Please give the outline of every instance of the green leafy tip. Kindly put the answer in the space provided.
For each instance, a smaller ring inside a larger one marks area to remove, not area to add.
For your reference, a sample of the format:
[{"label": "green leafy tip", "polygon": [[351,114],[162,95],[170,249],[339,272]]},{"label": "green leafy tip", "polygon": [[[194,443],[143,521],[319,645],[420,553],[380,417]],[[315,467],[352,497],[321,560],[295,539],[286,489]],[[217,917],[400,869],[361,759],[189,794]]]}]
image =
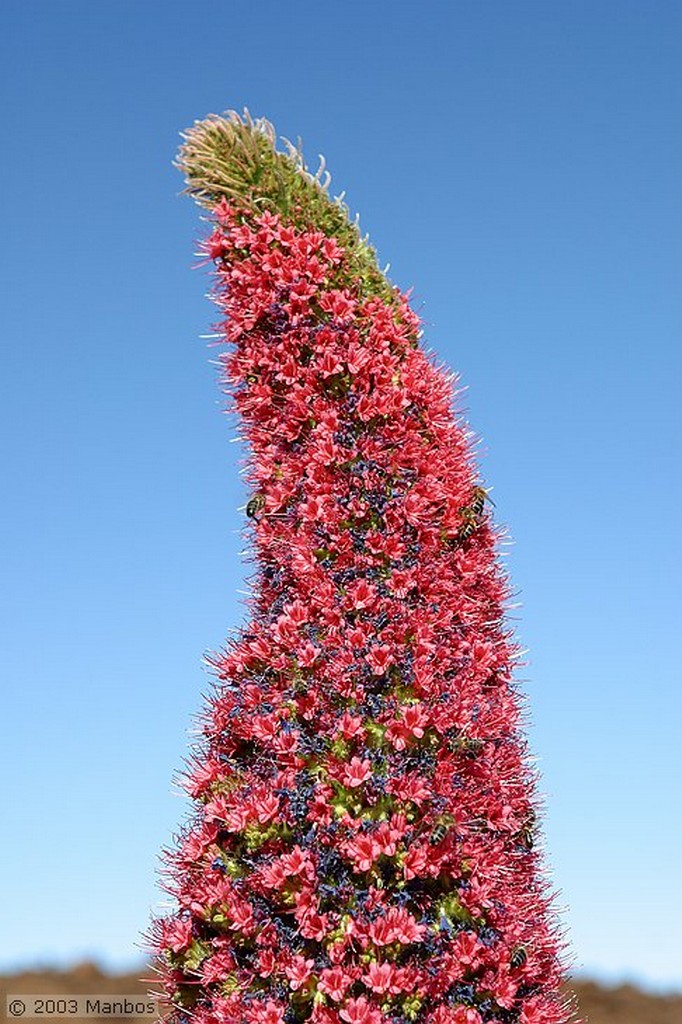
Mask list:
[{"label": "green leafy tip", "polygon": [[335,239],[345,250],[355,275],[364,285],[363,290],[390,300],[395,290],[378,266],[376,253],[366,237],[361,236],[357,218],[352,221],[342,196],[332,197],[329,193],[330,176],[321,157],[319,170],[314,175],[307,167],[299,143],[295,146],[283,137],[284,150],[277,150],[277,137],[273,125],[264,118],[254,119],[246,109],[242,115],[233,110],[221,115],[209,115],[184,133],[176,164],[185,176],[187,185],[184,191],[205,207],[212,207],[223,198],[252,214],[267,210],[276,213],[298,230],[318,230]]}]

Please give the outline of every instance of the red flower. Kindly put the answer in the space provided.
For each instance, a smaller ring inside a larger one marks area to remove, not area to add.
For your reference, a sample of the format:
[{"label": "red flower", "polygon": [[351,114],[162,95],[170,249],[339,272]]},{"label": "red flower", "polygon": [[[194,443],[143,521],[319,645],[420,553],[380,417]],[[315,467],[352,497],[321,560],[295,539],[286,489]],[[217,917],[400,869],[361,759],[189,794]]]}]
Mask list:
[{"label": "red flower", "polygon": [[352,976],[340,967],[322,969],[318,985],[319,990],[328,995],[336,1002],[340,1002],[345,996],[345,994],[353,980]]},{"label": "red flower", "polygon": [[426,849],[422,847],[412,846],[406,852],[403,863],[403,874],[406,881],[416,877],[424,876],[429,862],[428,854]]},{"label": "red flower", "polygon": [[419,805],[431,796],[432,789],[428,782],[425,778],[414,773],[410,773],[402,778],[390,782],[390,791],[396,795],[399,799],[412,802]]},{"label": "red flower", "polygon": [[361,872],[368,871],[371,869],[374,862],[380,855],[382,851],[382,847],[377,843],[371,835],[360,835],[346,844],[345,851],[347,855],[353,860],[355,869]]},{"label": "red flower", "polygon": [[338,727],[339,731],[343,737],[348,740],[355,738],[355,737],[362,738],[364,734],[363,719],[358,716],[353,716],[350,712],[346,711],[340,719]]},{"label": "red flower", "polygon": [[452,1024],[482,1024],[483,1019],[477,1010],[472,1007],[459,1006],[455,1010],[452,1019]]},{"label": "red flower", "polygon": [[474,966],[478,963],[479,955],[479,943],[477,937],[471,932],[465,931],[458,934],[455,944],[455,955],[460,962],[467,967]]},{"label": "red flower", "polygon": [[262,949],[258,955],[258,968],[257,972],[260,977],[265,978],[269,977],[274,972],[276,965],[276,959],[271,949]]},{"label": "red flower", "polygon": [[548,1020],[552,1024],[553,1020],[558,1019],[553,1014],[551,1017],[547,1011],[548,1007],[544,1006],[542,998],[532,997],[524,1003],[519,1020],[521,1024],[547,1024]]},{"label": "red flower", "polygon": [[315,876],[314,868],[310,854],[296,845],[290,853],[283,855],[280,859],[280,865],[285,874],[289,876],[299,876],[312,880]]},{"label": "red flower", "polygon": [[297,661],[301,667],[309,668],[313,665],[319,655],[319,649],[309,642],[305,643],[297,652]]},{"label": "red flower", "polygon": [[348,765],[344,766],[341,778],[343,784],[351,788],[356,788],[362,786],[372,775],[370,760],[362,760],[357,757],[353,757]]},{"label": "red flower", "polygon": [[517,985],[509,976],[506,972],[500,971],[491,987],[494,995],[495,1001],[501,1006],[506,1009],[512,1009],[516,998],[517,990]]},{"label": "red flower", "polygon": [[390,993],[394,994],[401,990],[395,984],[397,973],[395,966],[389,963],[384,963],[372,962],[369,966],[366,973],[363,978],[364,984],[374,992],[378,994]]},{"label": "red flower", "polygon": [[372,1007],[363,995],[356,999],[349,999],[340,1012],[340,1017],[349,1024],[381,1024],[384,1018],[380,1011]]},{"label": "red flower", "polygon": [[322,243],[321,250],[324,257],[327,261],[333,264],[336,264],[340,262],[343,256],[344,250],[342,249],[334,238],[325,238]]},{"label": "red flower", "polygon": [[289,981],[290,988],[295,991],[304,986],[311,976],[315,963],[312,959],[307,960],[301,956],[295,956],[291,964],[285,967],[285,973]]},{"label": "red flower", "polygon": [[[226,181],[235,181],[234,198],[214,205],[203,253],[213,260],[221,379],[244,444],[249,552],[256,569],[247,622],[208,662],[217,679],[202,716],[203,739],[185,779],[197,813],[168,859],[168,885],[178,909],[153,929],[171,1024],[181,1024],[188,1011],[197,1024],[280,1024],[301,1013],[313,1024],[377,1024],[411,1017],[415,995],[425,1024],[482,1024],[480,1007],[493,1000],[522,1024],[567,1024],[560,1000],[558,943],[530,834],[533,783],[519,729],[521,701],[512,680],[516,651],[503,616],[509,588],[496,558],[492,515],[478,479],[468,431],[454,413],[452,379],[419,345],[420,325],[405,296],[383,279],[348,225],[333,239],[326,234],[342,213],[303,228],[325,197],[302,175],[285,216],[262,209],[272,203],[269,134],[243,121],[231,145],[221,148]],[[214,152],[215,141],[237,129],[230,119],[214,121],[195,153]],[[243,174],[252,164],[253,142],[265,171],[257,184]],[[456,980],[472,987],[466,1006],[450,998]],[[470,923],[456,929],[449,907],[459,902]],[[193,1008],[183,1005],[192,981]],[[197,177],[210,175],[210,160]]]},{"label": "red flower", "polygon": [[395,657],[391,648],[388,644],[382,644],[372,647],[365,657],[365,659],[376,675],[380,675],[384,674],[388,667],[395,662]]},{"label": "red flower", "polygon": [[166,922],[164,927],[163,942],[169,949],[176,953],[180,952],[188,947],[192,943],[193,932],[191,920],[175,918]]},{"label": "red flower", "polygon": [[331,314],[334,319],[340,321],[348,320],[352,315],[356,305],[355,300],[350,296],[348,292],[339,290],[332,290],[323,293],[319,300],[320,307],[325,311]]},{"label": "red flower", "polygon": [[277,816],[279,808],[279,802],[278,798],[268,792],[262,796],[256,805],[256,817],[260,824],[265,824]]},{"label": "red flower", "polygon": [[372,606],[376,598],[376,587],[370,584],[365,580],[360,580],[354,585],[348,588],[347,592],[348,606],[354,609],[359,610],[368,608]]},{"label": "red flower", "polygon": [[245,900],[233,900],[229,906],[229,912],[232,919],[232,923],[230,927],[234,930],[247,934],[252,933],[254,926],[253,912],[250,905]]},{"label": "red flower", "polygon": [[284,1014],[284,1009],[272,1000],[268,1000],[266,1003],[255,1004],[253,1020],[259,1024],[283,1024],[285,1019]]},{"label": "red flower", "polygon": [[425,729],[428,723],[428,716],[421,705],[407,706],[403,711],[400,719],[396,722],[391,723],[386,734],[397,750],[403,750],[413,738],[419,739],[423,738]]}]

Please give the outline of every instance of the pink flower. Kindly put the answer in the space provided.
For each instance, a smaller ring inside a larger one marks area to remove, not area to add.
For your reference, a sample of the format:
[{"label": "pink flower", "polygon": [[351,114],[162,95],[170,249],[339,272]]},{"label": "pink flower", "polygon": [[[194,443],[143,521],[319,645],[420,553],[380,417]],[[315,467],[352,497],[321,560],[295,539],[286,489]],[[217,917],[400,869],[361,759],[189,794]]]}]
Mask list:
[{"label": "pink flower", "polygon": [[279,799],[271,794],[267,794],[260,799],[256,805],[256,816],[259,823],[265,824],[271,821],[277,816],[279,809]]},{"label": "pink flower", "polygon": [[390,993],[394,994],[400,990],[395,986],[396,974],[396,969],[394,965],[389,963],[384,963],[372,962],[369,966],[363,980],[366,986],[378,994]]},{"label": "pink flower", "polygon": [[426,875],[429,862],[429,856],[427,850],[423,847],[419,847],[415,845],[408,848],[403,861],[403,874],[405,879],[409,880],[416,877],[422,877]]},{"label": "pink flower", "polygon": [[342,774],[342,780],[345,785],[351,788],[356,788],[364,784],[372,775],[371,768],[371,764],[369,760],[361,760],[357,757],[353,757],[348,765],[344,766]]},{"label": "pink flower", "polygon": [[427,929],[425,925],[419,925],[414,917],[403,908],[393,907],[387,912],[386,919],[390,924],[393,929],[396,939],[400,942],[406,944],[420,941],[423,937]]},{"label": "pink flower", "polygon": [[299,931],[304,938],[313,939],[319,942],[323,941],[327,935],[329,930],[329,916],[326,914],[320,914],[316,912],[312,912],[304,918],[299,927]]},{"label": "pink flower", "polygon": [[362,610],[372,606],[376,598],[377,590],[373,585],[368,584],[366,580],[362,579],[347,589],[347,600],[349,607],[358,610]]},{"label": "pink flower", "polygon": [[259,1024],[283,1024],[284,1020],[284,1008],[271,1000],[266,1001],[268,1002],[256,1004],[253,1020]]},{"label": "pink flower", "polygon": [[502,831],[515,832],[518,828],[518,821],[511,806],[500,801],[496,801],[489,806],[488,815],[488,819],[492,827],[498,830]]},{"label": "pink flower", "polygon": [[311,667],[319,656],[319,649],[308,641],[302,647],[298,649],[297,656],[297,661],[301,667]]},{"label": "pink flower", "polygon": [[204,960],[201,967],[201,977],[203,984],[210,985],[218,982],[222,982],[226,975],[230,973],[234,966],[233,957],[228,953],[221,953]]},{"label": "pink flower", "polygon": [[373,837],[379,852],[391,857],[395,855],[397,851],[397,844],[402,835],[402,830],[394,828],[387,822],[382,822],[376,830]]},{"label": "pink flower", "polygon": [[432,790],[432,786],[428,780],[414,773],[410,774],[391,782],[389,787],[391,792],[395,794],[401,800],[414,802],[415,804],[419,805],[431,796]]},{"label": "pink flower", "polygon": [[481,641],[474,641],[471,647],[470,654],[473,665],[479,675],[487,675],[496,662],[496,655],[495,648],[489,643]]},{"label": "pink flower", "polygon": [[335,967],[330,969],[328,968],[321,971],[318,987],[322,992],[330,996],[335,1002],[339,1002],[344,998],[345,994],[353,979],[349,974],[340,967]]},{"label": "pink flower", "polygon": [[269,977],[275,969],[276,965],[276,959],[271,949],[264,949],[259,952],[258,959],[258,968],[257,972],[260,977],[265,978]]},{"label": "pink flower", "polygon": [[247,934],[253,931],[254,922],[252,909],[249,903],[244,900],[233,900],[229,906],[229,912],[232,919],[231,929]]},{"label": "pink flower", "polygon": [[347,292],[339,290],[331,290],[321,295],[319,301],[320,307],[327,312],[331,313],[334,318],[340,321],[345,321],[351,317],[356,306],[356,302]]},{"label": "pink flower", "polygon": [[166,946],[174,952],[178,953],[184,950],[191,944],[193,935],[192,930],[192,922],[188,919],[183,919],[175,918],[165,922],[164,933],[164,941]]},{"label": "pink flower", "polygon": [[205,247],[211,260],[219,259],[224,253],[227,248],[227,243],[225,237],[217,228],[205,242]]},{"label": "pink flower", "polygon": [[269,865],[263,865],[260,870],[260,877],[263,885],[269,889],[279,889],[284,885],[288,877],[288,873],[281,861],[277,861]]},{"label": "pink flower", "polygon": [[400,719],[389,726],[386,734],[396,749],[403,750],[413,738],[418,739],[423,738],[425,729],[428,723],[428,717],[422,705],[416,704],[405,708],[402,712]]},{"label": "pink flower", "polygon": [[517,984],[504,972],[500,971],[492,987],[495,1000],[499,1005],[506,1009],[512,1009],[517,991]]},{"label": "pink flower", "polygon": [[479,943],[476,935],[470,932],[465,931],[458,934],[455,944],[455,955],[460,962],[467,967],[474,966],[479,962]]},{"label": "pink flower", "polygon": [[455,1010],[452,1019],[452,1024],[482,1024],[482,1018],[477,1010],[472,1007],[459,1006]]},{"label": "pink flower", "polygon": [[543,1006],[543,999],[536,997],[530,997],[523,1005],[520,1017],[520,1024],[545,1024],[546,1019],[553,1020],[546,1012]]},{"label": "pink flower", "polygon": [[225,820],[229,810],[226,798],[223,794],[219,794],[204,804],[203,811],[204,816],[207,821],[221,820]]},{"label": "pink flower", "polygon": [[372,1007],[363,995],[358,998],[349,1000],[340,1011],[340,1017],[349,1024],[381,1024],[383,1016],[379,1010]]},{"label": "pink flower", "polygon": [[286,876],[299,876],[311,879],[315,877],[315,873],[310,854],[299,846],[295,846],[290,853],[282,855],[279,862]]},{"label": "pink flower", "polygon": [[212,208],[212,213],[216,219],[222,222],[228,221],[233,216],[233,209],[224,197]]},{"label": "pink flower", "polygon": [[322,243],[321,248],[322,253],[325,259],[331,263],[336,264],[340,262],[344,254],[344,251],[334,237],[326,237]]},{"label": "pink flower", "polygon": [[355,869],[361,872],[367,871],[371,869],[375,860],[381,855],[381,847],[374,839],[371,835],[360,835],[355,838],[346,844],[345,850],[347,855],[353,860]]},{"label": "pink flower", "polygon": [[340,361],[337,356],[327,349],[323,354],[321,359],[318,360],[317,367],[320,373],[325,377],[331,376],[343,372],[343,365]]},{"label": "pink flower", "polygon": [[339,721],[338,728],[344,739],[351,739],[355,737],[361,737],[364,735],[363,720],[360,716],[354,716],[346,710]]},{"label": "pink flower", "polygon": [[307,960],[303,957],[297,954],[293,959],[291,964],[285,967],[285,973],[289,980],[290,988],[295,991],[304,986],[311,976],[315,963],[312,959]]},{"label": "pink flower", "polygon": [[384,674],[389,666],[394,663],[395,659],[388,644],[383,644],[374,647],[365,655],[365,659],[372,669],[375,675],[380,675]]}]

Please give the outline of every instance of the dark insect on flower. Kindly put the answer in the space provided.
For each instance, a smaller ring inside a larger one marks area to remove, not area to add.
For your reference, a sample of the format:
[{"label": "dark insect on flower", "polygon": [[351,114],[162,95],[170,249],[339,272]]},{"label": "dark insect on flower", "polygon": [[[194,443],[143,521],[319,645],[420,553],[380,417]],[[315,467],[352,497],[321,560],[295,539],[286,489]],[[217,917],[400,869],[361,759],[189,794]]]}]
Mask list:
[{"label": "dark insect on flower", "polygon": [[460,734],[449,741],[449,747],[454,752],[462,754],[469,758],[474,758],[480,754],[484,748],[484,741],[476,737],[468,737]]},{"label": "dark insect on flower", "polygon": [[517,946],[512,951],[510,959],[510,965],[512,969],[519,969],[527,962],[527,954],[525,948],[522,946]]},{"label": "dark insect on flower", "polygon": [[429,844],[432,846],[437,846],[444,840],[451,827],[451,823],[446,821],[441,821],[433,829],[429,838]]},{"label": "dark insect on flower", "polygon": [[473,491],[472,500],[470,507],[477,516],[481,516],[483,513],[486,501],[494,504],[486,489],[480,486],[476,486]]},{"label": "dark insect on flower", "polygon": [[486,501],[492,502],[484,488],[478,486],[473,489],[471,503],[467,506],[463,506],[460,510],[460,514],[462,519],[462,523],[457,531],[456,540],[460,545],[470,538],[475,531],[481,526],[483,519],[483,515]]},{"label": "dark insect on flower", "polygon": [[211,868],[214,870],[220,871],[225,874],[227,868],[222,858],[217,856],[211,863]]},{"label": "dark insect on flower", "polygon": [[246,507],[246,516],[253,519],[257,518],[258,513],[265,507],[265,495],[261,492],[257,492],[248,500]]},{"label": "dark insect on flower", "polygon": [[534,836],[532,828],[526,824],[517,835],[517,841],[523,848],[529,851],[533,849],[534,845]]}]

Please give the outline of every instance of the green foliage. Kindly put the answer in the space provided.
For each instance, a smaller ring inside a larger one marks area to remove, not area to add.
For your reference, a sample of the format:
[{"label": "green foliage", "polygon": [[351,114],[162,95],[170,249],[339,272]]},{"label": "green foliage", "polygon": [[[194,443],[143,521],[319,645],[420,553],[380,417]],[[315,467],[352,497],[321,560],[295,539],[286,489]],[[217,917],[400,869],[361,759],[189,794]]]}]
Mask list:
[{"label": "green foliage", "polygon": [[361,236],[357,222],[350,220],[348,209],[341,199],[331,197],[328,191],[329,175],[324,173],[324,163],[314,176],[307,168],[300,148],[285,140],[286,153],[276,149],[276,133],[271,123],[264,119],[253,120],[246,110],[243,117],[233,110],[222,116],[212,115],[198,122],[184,134],[177,165],[186,177],[186,191],[204,206],[212,207],[223,198],[252,212],[268,211],[282,215],[294,228],[319,230],[328,237],[334,237],[345,251],[349,274],[365,295],[376,295],[393,302],[395,292],[377,265],[376,253],[366,237]]}]

